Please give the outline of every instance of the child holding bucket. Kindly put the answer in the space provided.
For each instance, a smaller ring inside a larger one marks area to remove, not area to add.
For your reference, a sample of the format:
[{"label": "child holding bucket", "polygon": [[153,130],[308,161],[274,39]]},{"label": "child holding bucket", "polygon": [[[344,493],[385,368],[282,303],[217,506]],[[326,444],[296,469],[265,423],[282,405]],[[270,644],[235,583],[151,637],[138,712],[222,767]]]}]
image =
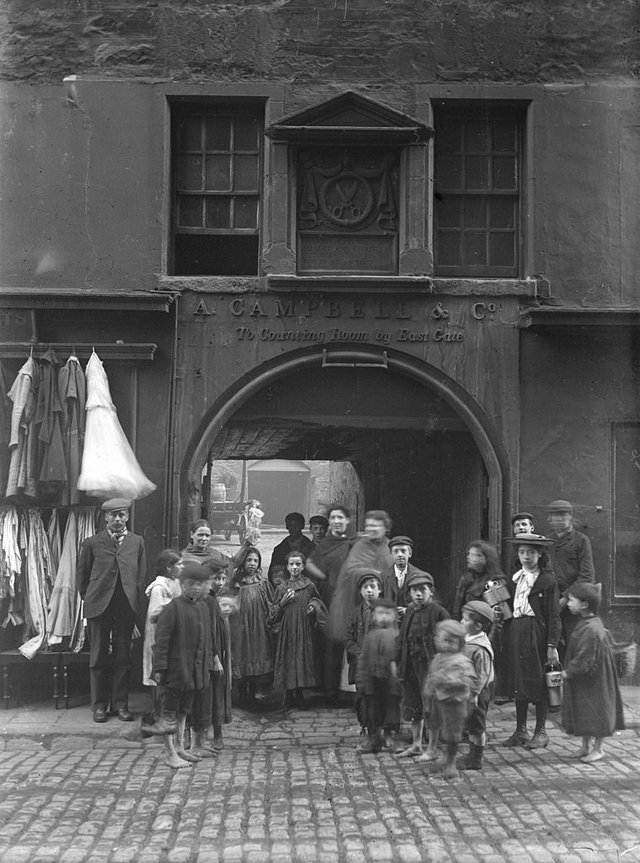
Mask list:
[{"label": "child holding bucket", "polygon": [[562,718],[565,731],[569,734],[582,737],[582,745],[575,755],[584,763],[592,763],[603,759],[603,738],[612,736],[614,731],[624,728],[623,709],[614,662],[610,636],[598,615],[600,600],[600,590],[595,584],[576,582],[568,590],[568,610],[580,619],[570,638],[565,660],[565,668],[562,674],[565,687]]}]

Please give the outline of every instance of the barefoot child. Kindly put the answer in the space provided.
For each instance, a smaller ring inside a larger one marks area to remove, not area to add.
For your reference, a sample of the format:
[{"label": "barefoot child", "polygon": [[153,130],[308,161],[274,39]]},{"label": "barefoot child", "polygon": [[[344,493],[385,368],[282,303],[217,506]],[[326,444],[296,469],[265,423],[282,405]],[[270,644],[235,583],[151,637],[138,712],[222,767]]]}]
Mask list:
[{"label": "barefoot child", "polygon": [[162,687],[161,700],[161,714],[152,727],[152,733],[164,734],[167,753],[165,763],[172,768],[182,768],[201,759],[184,749],[184,733],[187,713],[191,712],[195,691],[205,689],[212,669],[214,653],[209,615],[204,599],[211,573],[199,564],[186,564],[180,575],[182,593],[168,604],[159,617],[156,627],[156,640],[153,651],[153,674],[157,684]]},{"label": "barefoot child", "polygon": [[274,690],[285,692],[285,706],[293,704],[300,709],[306,708],[302,692],[304,688],[318,687],[321,683],[321,676],[319,672],[317,648],[317,627],[325,625],[327,611],[311,581],[304,575],[305,557],[301,552],[291,551],[286,558],[288,577],[276,590],[270,609],[270,624],[277,634],[274,669]]},{"label": "barefoot child", "polygon": [[435,654],[434,637],[436,625],[439,621],[449,619],[450,615],[442,606],[433,599],[434,589],[433,577],[427,572],[418,572],[410,577],[406,583],[411,601],[404,615],[400,631],[398,655],[398,674],[402,681],[402,698],[404,718],[412,722],[412,744],[398,753],[399,757],[419,757],[422,753],[422,736],[424,727],[425,707],[423,700],[423,691],[430,663]]},{"label": "barefoot child", "polygon": [[439,621],[436,627],[435,646],[438,652],[431,662],[425,685],[424,694],[428,702],[429,743],[427,751],[421,760],[435,760],[438,756],[437,744],[440,734],[446,745],[446,758],[443,775],[447,779],[455,778],[458,772],[455,761],[470,707],[478,690],[474,667],[470,659],[464,655],[465,639],[465,629],[461,623],[451,620]]},{"label": "barefoot child", "polygon": [[478,693],[477,701],[471,708],[466,727],[469,737],[470,750],[464,765],[466,769],[481,770],[484,750],[486,745],[486,719],[494,688],[494,651],[488,636],[494,621],[493,609],[487,603],[474,599],[462,607],[462,623],[466,631],[464,652],[473,664],[477,681]]},{"label": "barefoot child", "polygon": [[345,650],[347,661],[349,666],[348,679],[349,684],[356,684],[356,698],[355,709],[361,728],[361,735],[367,732],[364,712],[363,693],[358,689],[357,674],[357,667],[365,636],[372,627],[373,617],[373,607],[380,595],[382,586],[379,572],[374,573],[367,568],[357,577],[357,584],[362,600],[355,608],[348,628],[345,643]]},{"label": "barefoot child", "polygon": [[214,642],[222,667],[222,673],[213,676],[211,683],[212,687],[211,730],[207,739],[216,752],[224,748],[223,725],[232,722],[232,705],[231,700],[232,676],[229,616],[236,604],[233,596],[223,597],[228,590],[226,570],[214,569],[210,582],[211,595],[207,597]]},{"label": "barefoot child", "polygon": [[577,582],[569,587],[567,609],[580,620],[570,637],[565,660],[565,668],[562,674],[564,685],[562,712],[564,730],[569,734],[582,737],[582,745],[575,755],[584,763],[593,763],[604,758],[603,746],[604,738],[612,736],[614,731],[624,729],[623,710],[609,634],[597,614],[600,602],[600,593],[597,585]]},{"label": "barefoot child", "polygon": [[375,753],[389,746],[390,730],[397,727],[399,723],[399,706],[401,691],[397,678],[397,666],[396,662],[398,633],[397,622],[397,606],[393,600],[378,599],[374,602],[372,610],[372,626],[364,637],[362,648],[357,664],[357,686],[364,702],[364,721],[368,730],[368,737],[360,752],[364,754]]}]

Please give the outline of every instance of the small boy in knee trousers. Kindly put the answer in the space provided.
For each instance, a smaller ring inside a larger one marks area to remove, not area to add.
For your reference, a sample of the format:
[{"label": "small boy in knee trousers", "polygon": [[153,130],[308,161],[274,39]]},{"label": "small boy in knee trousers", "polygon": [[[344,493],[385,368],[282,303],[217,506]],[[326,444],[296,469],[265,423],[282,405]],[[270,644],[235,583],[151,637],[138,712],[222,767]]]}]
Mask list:
[{"label": "small boy in knee trousers", "polygon": [[437,623],[434,642],[437,652],[430,666],[425,685],[424,693],[428,706],[429,744],[422,760],[434,760],[438,757],[437,744],[440,735],[446,744],[446,758],[443,776],[448,779],[457,777],[456,757],[469,712],[470,705],[478,691],[474,667],[470,659],[464,655],[465,629],[461,623],[450,619]]},{"label": "small boy in knee trousers", "polygon": [[393,600],[377,599],[373,605],[372,612],[372,627],[364,637],[361,654],[358,661],[356,682],[363,701],[363,716],[368,732],[368,739],[360,750],[362,754],[376,753],[389,746],[387,740],[391,728],[397,727],[399,720],[400,687],[397,678],[396,654],[398,633],[397,624],[397,608]]},{"label": "small boy in knee trousers", "polygon": [[159,617],[156,628],[156,639],[153,649],[153,674],[158,686],[162,688],[160,699],[161,707],[160,716],[148,730],[152,733],[164,735],[167,755],[164,763],[173,768],[181,768],[200,760],[198,756],[184,749],[184,733],[187,715],[192,709],[195,691],[203,691],[208,684],[211,672],[214,666],[214,653],[209,614],[203,598],[209,589],[210,570],[198,564],[188,564],[182,570],[180,577],[182,593],[168,604]]},{"label": "small boy in knee trousers", "polygon": [[362,600],[353,611],[345,640],[345,649],[348,666],[348,683],[356,685],[356,699],[355,708],[357,717],[361,727],[361,734],[367,733],[363,692],[359,688],[357,670],[365,637],[373,625],[373,608],[380,595],[382,587],[379,573],[366,568],[358,575],[357,584]]},{"label": "small boy in knee trousers", "polygon": [[462,610],[462,623],[466,631],[464,652],[473,664],[477,680],[478,691],[477,702],[472,706],[467,722],[470,748],[465,764],[465,769],[482,770],[483,756],[487,738],[486,731],[486,717],[492,699],[494,686],[494,651],[488,636],[494,620],[493,609],[486,602],[473,600],[467,603]]},{"label": "small boy in knee trousers", "polygon": [[449,618],[449,614],[434,598],[434,579],[429,573],[418,571],[407,579],[406,585],[411,601],[404,614],[400,630],[398,653],[398,674],[402,681],[402,702],[404,718],[412,722],[412,742],[410,746],[398,752],[398,757],[422,759],[422,752],[422,738],[426,708],[424,697],[424,687],[430,663],[435,654],[434,637],[435,629],[438,622]]}]

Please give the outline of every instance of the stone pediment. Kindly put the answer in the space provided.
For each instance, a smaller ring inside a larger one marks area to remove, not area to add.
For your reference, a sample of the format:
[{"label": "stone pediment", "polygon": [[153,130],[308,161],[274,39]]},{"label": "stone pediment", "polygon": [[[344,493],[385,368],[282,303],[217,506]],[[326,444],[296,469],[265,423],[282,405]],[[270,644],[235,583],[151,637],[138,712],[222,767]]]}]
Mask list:
[{"label": "stone pediment", "polygon": [[272,139],[300,143],[371,143],[375,141],[379,143],[400,144],[424,142],[432,135],[432,128],[412,117],[352,91],[348,92],[285,117],[267,127],[267,133]]}]

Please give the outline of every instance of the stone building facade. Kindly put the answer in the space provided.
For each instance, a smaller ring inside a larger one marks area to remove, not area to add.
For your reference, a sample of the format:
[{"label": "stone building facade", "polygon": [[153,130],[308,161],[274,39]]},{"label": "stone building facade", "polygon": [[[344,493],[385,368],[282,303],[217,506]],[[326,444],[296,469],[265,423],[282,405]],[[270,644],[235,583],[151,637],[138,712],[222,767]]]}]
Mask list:
[{"label": "stone building facade", "polygon": [[589,533],[612,624],[622,636],[637,628],[640,593],[640,424],[638,389],[640,170],[638,21],[636,3],[562,2],[346,0],[250,0],[243,2],[38,3],[8,0],[2,15],[4,49],[0,57],[2,230],[0,241],[0,351],[10,373],[32,347],[102,351],[126,429],[157,492],[136,505],[135,524],[153,552],[185,537],[186,524],[199,510],[203,466],[208,458],[321,460],[352,463],[360,480],[364,507],[391,511],[398,531],[416,538],[416,558],[435,575],[445,600],[463,566],[466,543],[480,535],[501,545],[515,510],[529,509],[543,531],[547,501],[565,497],[575,502],[577,526]]}]

